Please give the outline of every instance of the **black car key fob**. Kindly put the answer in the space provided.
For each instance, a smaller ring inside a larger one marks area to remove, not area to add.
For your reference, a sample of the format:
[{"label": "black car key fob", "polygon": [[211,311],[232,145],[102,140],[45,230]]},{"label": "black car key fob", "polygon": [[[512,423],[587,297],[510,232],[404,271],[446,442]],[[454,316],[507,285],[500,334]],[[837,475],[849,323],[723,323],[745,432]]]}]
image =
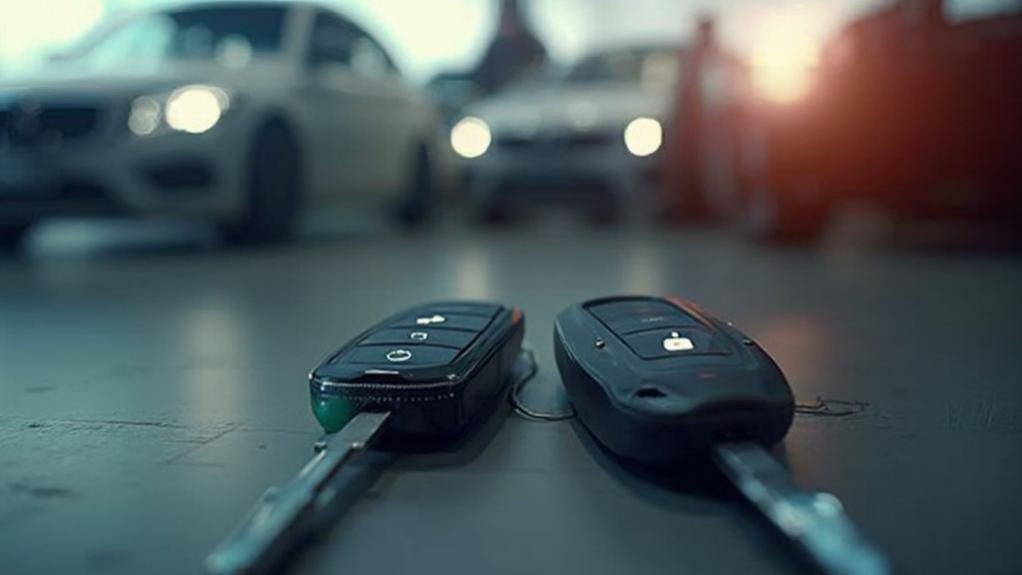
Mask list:
[{"label": "black car key fob", "polygon": [[524,316],[521,311],[493,303],[456,301],[426,304],[395,314],[369,329],[332,354],[310,374],[310,388],[314,415],[328,433],[339,430],[354,413],[367,410],[392,412],[388,433],[443,436],[457,433],[484,407],[507,390],[508,374],[519,355],[524,332]]},{"label": "black car key fob", "polygon": [[656,465],[674,465],[694,455],[706,455],[715,443],[724,439],[743,439],[769,445],[781,440],[792,423],[795,401],[784,375],[770,357],[741,332],[681,299],[648,297],[618,297],[593,300],[569,307],[558,315],[555,327],[555,354],[563,383],[581,421],[602,444],[621,457]]},{"label": "black car key fob", "polygon": [[471,421],[482,418],[510,388],[513,370],[520,353],[525,319],[521,311],[496,304],[476,302],[441,302],[416,307],[389,317],[333,353],[309,375],[313,412],[327,434],[316,446],[316,454],[290,482],[268,490],[234,532],[210,554],[205,564],[208,572],[218,574],[271,572],[293,547],[303,541],[312,515],[333,497],[330,483],[343,465],[383,436],[391,439],[390,446],[451,437],[467,429]]},{"label": "black car key fob", "polygon": [[890,571],[885,557],[861,535],[833,495],[802,491],[765,448],[783,439],[792,422],[795,406],[792,391],[778,366],[755,342],[725,322],[717,320],[688,301],[675,298],[629,296],[598,299],[571,306],[558,315],[555,326],[555,355],[566,391],[582,424],[610,451],[621,458],[664,467],[713,460],[742,495],[824,572],[835,575],[886,575]]}]

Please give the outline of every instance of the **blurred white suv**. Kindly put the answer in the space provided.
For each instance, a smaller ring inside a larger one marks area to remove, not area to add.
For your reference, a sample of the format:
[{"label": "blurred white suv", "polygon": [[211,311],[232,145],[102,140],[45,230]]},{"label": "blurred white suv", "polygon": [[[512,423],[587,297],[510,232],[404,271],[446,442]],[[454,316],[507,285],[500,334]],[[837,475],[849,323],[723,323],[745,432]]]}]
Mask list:
[{"label": "blurred white suv", "polygon": [[264,241],[284,238],[291,230],[300,206],[332,200],[350,209],[365,203],[393,207],[404,222],[413,223],[425,217],[429,202],[438,130],[435,110],[427,98],[404,81],[385,50],[361,28],[331,9],[308,3],[258,2],[220,2],[180,6],[136,14],[98,29],[78,47],[32,77],[0,80],[0,241],[11,245],[36,221],[54,214],[118,214],[196,216],[216,220],[231,240]]}]

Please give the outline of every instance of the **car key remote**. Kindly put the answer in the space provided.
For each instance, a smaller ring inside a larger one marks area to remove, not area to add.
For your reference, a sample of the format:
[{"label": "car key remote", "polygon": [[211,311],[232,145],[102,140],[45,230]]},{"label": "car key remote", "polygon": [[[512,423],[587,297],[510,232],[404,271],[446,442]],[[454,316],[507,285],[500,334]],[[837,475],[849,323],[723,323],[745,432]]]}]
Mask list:
[{"label": "car key remote", "polygon": [[438,302],[400,312],[369,329],[332,354],[308,376],[314,415],[328,435],[316,445],[317,454],[288,484],[268,490],[240,526],[207,558],[206,567],[210,573],[258,573],[270,570],[302,535],[330,482],[344,464],[382,435],[394,438],[393,444],[424,438],[432,440],[459,435],[509,388],[511,369],[520,352],[524,331],[524,316],[520,310],[483,302]]},{"label": "car key remote", "polygon": [[555,355],[565,388],[581,422],[601,444],[620,457],[655,466],[669,466],[713,459],[739,491],[826,573],[867,575],[888,573],[887,562],[879,552],[861,536],[832,495],[802,492],[765,448],[783,439],[794,416],[794,397],[782,372],[760,346],[730,325],[710,316],[691,303],[677,298],[632,296],[597,299],[566,308],[555,322]]}]

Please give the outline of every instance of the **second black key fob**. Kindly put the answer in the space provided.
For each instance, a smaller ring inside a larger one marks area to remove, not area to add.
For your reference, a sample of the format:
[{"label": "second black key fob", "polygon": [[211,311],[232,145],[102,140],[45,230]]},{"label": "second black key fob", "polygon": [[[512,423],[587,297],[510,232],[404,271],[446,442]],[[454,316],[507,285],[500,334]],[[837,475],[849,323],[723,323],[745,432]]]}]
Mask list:
[{"label": "second black key fob", "polygon": [[457,301],[426,304],[395,314],[369,329],[332,354],[310,374],[310,389],[314,414],[327,433],[338,431],[357,411],[392,411],[388,432],[436,436],[451,435],[462,429],[477,413],[506,391],[512,366],[519,355],[524,332],[524,316],[520,310],[493,303]]},{"label": "second black key fob", "polygon": [[597,299],[571,306],[560,313],[555,324],[555,351],[557,364],[568,395],[582,423],[605,446],[618,456],[654,465],[675,465],[694,455],[707,455],[715,444],[723,440],[747,440],[770,446],[784,437],[794,416],[794,397],[783,374],[771,358],[750,339],[727,324],[708,315],[693,304],[680,299],[636,296]]},{"label": "second black key fob", "polygon": [[887,575],[890,571],[886,557],[850,520],[836,496],[802,489],[766,448],[782,439],[791,425],[795,409],[793,393],[778,366],[752,339],[682,299],[633,296],[597,299],[569,307],[558,316],[555,326],[555,357],[569,397],[580,420],[597,441],[620,458],[665,468],[713,461],[734,486],[760,513],[804,555],[827,575]]}]

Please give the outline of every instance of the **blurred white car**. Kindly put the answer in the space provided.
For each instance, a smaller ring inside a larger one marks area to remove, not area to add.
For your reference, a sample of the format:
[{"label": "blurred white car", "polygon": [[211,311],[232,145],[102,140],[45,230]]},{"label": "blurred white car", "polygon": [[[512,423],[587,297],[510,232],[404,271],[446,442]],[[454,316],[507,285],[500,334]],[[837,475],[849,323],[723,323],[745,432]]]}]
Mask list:
[{"label": "blurred white car", "polygon": [[54,214],[120,213],[203,217],[217,221],[231,239],[247,241],[283,239],[292,228],[299,206],[330,199],[348,208],[364,202],[391,207],[408,223],[423,218],[428,207],[438,130],[436,112],[427,97],[406,84],[383,48],[366,32],[333,10],[308,3],[258,2],[215,2],[173,7],[141,13],[107,25],[34,77],[0,80],[0,239],[12,243],[34,222]]},{"label": "blurred white car", "polygon": [[462,118],[451,128],[450,141],[468,173],[469,190],[482,217],[501,218],[525,204],[537,205],[567,200],[583,204],[585,210],[602,219],[615,217],[620,210],[644,204],[650,192],[664,138],[663,125],[674,98],[680,62],[680,47],[671,45],[618,48],[584,57],[564,72],[549,70],[524,80],[504,92],[467,108]]}]

